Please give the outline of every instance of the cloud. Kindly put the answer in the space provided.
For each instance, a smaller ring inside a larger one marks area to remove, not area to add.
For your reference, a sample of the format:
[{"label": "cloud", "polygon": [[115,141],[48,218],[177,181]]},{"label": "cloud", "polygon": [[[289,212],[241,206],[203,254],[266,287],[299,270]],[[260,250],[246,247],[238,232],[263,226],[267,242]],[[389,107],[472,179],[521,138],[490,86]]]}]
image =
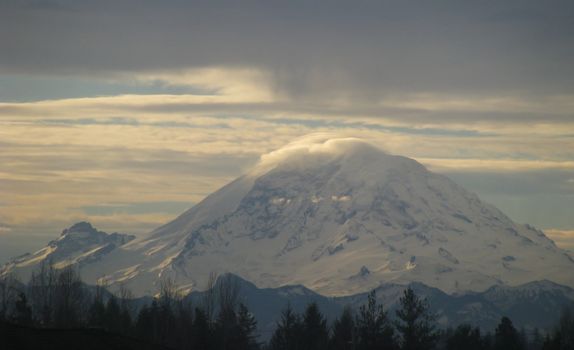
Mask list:
[{"label": "cloud", "polygon": [[574,230],[545,229],[544,231],[546,235],[554,241],[559,247],[570,250],[574,252]]},{"label": "cloud", "polygon": [[[11,235],[30,234],[49,228],[55,232],[81,218],[129,228],[139,232],[168,218],[165,212],[136,212],[141,203],[195,202],[256,164],[261,154],[267,154],[306,134],[315,133],[361,138],[391,153],[415,158],[436,171],[446,173],[500,205],[514,217],[547,227],[574,227],[569,214],[553,208],[571,204],[570,182],[573,158],[574,67],[568,59],[574,54],[572,1],[559,1],[550,6],[537,1],[514,0],[492,3],[455,1],[415,3],[383,1],[358,4],[341,1],[322,3],[297,0],[281,4],[224,1],[164,2],[51,0],[40,2],[0,2],[0,96],[0,191],[6,198],[0,219],[12,227]],[[292,151],[336,150],[341,144],[314,141],[303,147],[294,144],[263,158],[272,163]],[[86,212],[86,208],[100,208],[103,203],[123,203],[132,209],[119,213]]]},{"label": "cloud", "polygon": [[8,233],[12,231],[12,228],[6,224],[0,223],[0,235],[3,234]]},{"label": "cloud", "polygon": [[158,213],[177,215],[192,207],[194,203],[173,201],[169,202],[163,201],[158,201],[156,202],[122,203],[105,203],[87,206],[80,208],[82,210],[88,215],[101,216],[111,216],[121,214],[130,214],[130,215]]},{"label": "cloud", "polygon": [[498,173],[505,172],[518,172],[544,170],[552,169],[559,170],[574,170],[574,161],[557,161],[535,160],[498,159],[444,159],[418,158],[417,160],[436,171],[445,172],[494,172]]},{"label": "cloud", "polygon": [[290,164],[305,164],[321,162],[343,155],[360,153],[361,154],[383,151],[365,140],[353,137],[345,137],[341,134],[321,132],[323,133],[314,133],[301,137],[278,149],[261,156],[260,160],[253,171],[253,174],[261,174],[277,166],[286,162],[290,162]]},{"label": "cloud", "polygon": [[342,0],[316,4],[297,0],[281,5],[257,2],[212,1],[173,2],[103,1],[99,2],[61,0],[37,2],[3,2],[0,14],[0,44],[3,48],[0,65],[3,74],[49,74],[114,78],[129,72],[153,75],[167,71],[177,74],[181,70],[211,67],[235,67],[264,73],[270,77],[275,94],[294,100],[325,100],[343,98],[364,101],[399,92],[440,92],[470,95],[496,95],[502,91],[512,91],[527,95],[538,94],[552,95],[573,90],[571,57],[574,47],[570,38],[574,27],[569,15],[574,5],[568,1],[558,1],[549,6],[537,1],[512,0],[494,3],[449,1],[422,3],[379,1],[355,5]]}]

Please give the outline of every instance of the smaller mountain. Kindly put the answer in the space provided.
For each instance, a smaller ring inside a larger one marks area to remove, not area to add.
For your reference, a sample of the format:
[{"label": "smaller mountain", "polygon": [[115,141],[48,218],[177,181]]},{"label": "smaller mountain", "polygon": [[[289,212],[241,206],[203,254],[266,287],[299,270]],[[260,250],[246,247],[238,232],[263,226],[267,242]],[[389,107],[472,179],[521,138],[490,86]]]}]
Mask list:
[{"label": "smaller mountain", "polygon": [[[416,282],[405,285],[385,282],[375,289],[377,298],[391,318],[395,318],[395,311],[399,306],[399,300],[407,287],[412,288],[418,296],[427,300],[441,327],[454,327],[464,323],[479,327],[485,331],[492,332],[503,316],[510,317],[518,328],[549,330],[555,325],[563,308],[574,304],[574,289],[548,281],[538,281],[516,286],[494,286],[483,292],[472,292],[456,295],[450,295],[438,289]],[[356,311],[367,302],[368,292],[342,297],[328,297],[317,293],[301,285],[289,285],[276,288],[258,288],[252,283],[232,274],[221,275],[215,285],[217,291],[222,278],[227,278],[227,283],[234,282],[238,288],[239,300],[247,305],[258,321],[258,327],[262,340],[267,340],[275,328],[283,310],[289,304],[297,313],[302,313],[307,305],[312,302],[317,303],[322,313],[331,321],[340,316],[344,307],[349,306]],[[197,305],[201,305],[205,300],[206,291],[194,291],[187,296],[188,300]]]},{"label": "smaller mountain", "polygon": [[26,280],[34,269],[43,262],[51,263],[57,268],[62,268],[69,265],[82,266],[86,264],[96,262],[109,253],[119,247],[135,239],[135,236],[126,234],[116,233],[109,234],[105,232],[97,230],[88,222],[79,222],[66,229],[64,229],[58,239],[50,241],[47,246],[32,254],[28,253],[20,256],[14,259],[0,269],[0,275],[4,274],[17,269],[19,278]]}]

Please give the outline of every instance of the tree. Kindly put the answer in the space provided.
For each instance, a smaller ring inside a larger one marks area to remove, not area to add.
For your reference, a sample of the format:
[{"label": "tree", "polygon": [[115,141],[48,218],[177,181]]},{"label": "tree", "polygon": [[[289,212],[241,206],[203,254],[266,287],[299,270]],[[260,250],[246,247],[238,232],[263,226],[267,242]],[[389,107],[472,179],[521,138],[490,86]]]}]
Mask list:
[{"label": "tree", "polygon": [[139,311],[136,321],[135,330],[136,337],[140,339],[151,341],[154,341],[153,332],[154,322],[151,308],[146,305]]},{"label": "tree", "polygon": [[25,293],[21,292],[18,294],[18,298],[15,303],[14,321],[21,325],[28,326],[32,325],[33,321],[32,314],[32,310],[27,300]]},{"label": "tree", "polygon": [[302,324],[299,315],[295,313],[289,303],[286,308],[282,312],[281,319],[277,325],[277,327],[272,336],[269,348],[272,350],[295,350],[302,349],[301,339],[302,331]]},{"label": "tree", "polygon": [[200,308],[196,308],[194,313],[194,317],[192,330],[193,342],[197,349],[207,350],[215,348],[212,345],[213,332],[212,325],[209,320],[207,314],[204,310]]},{"label": "tree", "polygon": [[176,337],[176,342],[181,349],[189,349],[194,348],[193,341],[193,336],[192,332],[193,328],[193,311],[192,306],[189,300],[182,299],[177,302],[175,307],[176,331],[175,329]]},{"label": "tree", "polygon": [[453,334],[448,337],[446,349],[449,350],[456,350],[460,349],[469,350],[480,350],[486,348],[485,342],[483,340],[479,328],[474,328],[467,324],[462,324],[457,327]]},{"label": "tree", "polygon": [[574,349],[574,307],[565,307],[562,311],[560,319],[557,326],[552,335],[547,335],[543,347],[544,350],[553,350]]},{"label": "tree", "polygon": [[511,320],[506,317],[502,317],[500,322],[495,331],[494,349],[499,350],[523,350],[524,348],[519,334],[513,325]]},{"label": "tree", "polygon": [[230,274],[226,274],[219,278],[216,285],[216,294],[218,302],[219,310],[215,326],[220,349],[224,350],[236,348],[238,340],[240,336],[236,311],[236,307],[239,296],[240,287],[236,278]]},{"label": "tree", "polygon": [[329,348],[332,350],[350,350],[354,349],[354,329],[355,325],[353,319],[353,315],[352,311],[350,307],[345,307],[341,316],[341,317],[335,320],[333,326],[332,336],[330,340],[330,344]]},{"label": "tree", "polygon": [[20,283],[13,274],[7,274],[0,277],[0,321],[8,319],[11,312],[11,308],[15,303],[20,292],[18,287]]},{"label": "tree", "polygon": [[327,326],[327,322],[325,318],[321,313],[317,304],[313,302],[308,305],[303,316],[302,329],[302,333],[303,349],[318,350],[326,349],[329,341],[329,332]]},{"label": "tree", "polygon": [[209,323],[213,322],[215,308],[216,296],[215,284],[217,280],[217,274],[212,271],[209,275],[207,283],[206,290],[203,296],[203,309]]},{"label": "tree", "polygon": [[243,303],[240,303],[238,309],[237,316],[237,320],[239,331],[239,337],[237,341],[235,349],[240,350],[255,350],[260,348],[257,338],[256,332],[257,322],[254,317]]},{"label": "tree", "polygon": [[394,331],[388,319],[387,314],[384,310],[382,305],[376,303],[376,293],[374,289],[368,296],[367,304],[360,307],[359,314],[356,320],[356,335],[357,349],[362,350],[391,349],[395,349]]},{"label": "tree", "polygon": [[131,332],[133,319],[132,321],[133,308],[131,303],[133,298],[133,295],[130,290],[125,287],[124,285],[120,285],[118,295],[120,310],[120,332],[124,334],[128,334]]},{"label": "tree", "polygon": [[115,296],[111,296],[108,300],[106,304],[104,318],[104,327],[109,331],[115,333],[120,333],[121,329],[121,313],[119,304],[117,299]]},{"label": "tree", "polygon": [[28,286],[29,294],[34,313],[34,318],[36,318],[42,326],[46,327],[51,325],[53,321],[53,308],[55,301],[55,293],[57,273],[53,266],[49,262],[43,261],[37,270],[33,271]]},{"label": "tree", "polygon": [[561,335],[560,340],[560,344],[563,349],[574,349],[574,307],[565,307],[562,311],[559,323],[559,331]]},{"label": "tree", "polygon": [[538,328],[534,328],[531,333],[530,341],[528,345],[528,350],[541,350],[543,346],[544,341],[544,337],[543,336]]},{"label": "tree", "polygon": [[73,267],[70,266],[58,271],[56,279],[54,298],[54,320],[57,327],[78,327],[81,323],[81,318],[84,313],[83,308],[85,304],[85,295],[83,284],[78,273]]},{"label": "tree", "polygon": [[411,288],[407,288],[404,292],[399,302],[400,308],[395,312],[398,320],[396,327],[400,334],[400,341],[401,349],[408,350],[425,350],[434,348],[438,339],[438,334],[435,329],[435,319],[434,315],[430,313],[428,302],[419,298]]},{"label": "tree", "polygon": [[103,301],[103,286],[97,285],[95,291],[93,300],[88,312],[88,318],[87,322],[90,327],[104,328],[106,320],[105,319],[106,309],[105,305]]}]

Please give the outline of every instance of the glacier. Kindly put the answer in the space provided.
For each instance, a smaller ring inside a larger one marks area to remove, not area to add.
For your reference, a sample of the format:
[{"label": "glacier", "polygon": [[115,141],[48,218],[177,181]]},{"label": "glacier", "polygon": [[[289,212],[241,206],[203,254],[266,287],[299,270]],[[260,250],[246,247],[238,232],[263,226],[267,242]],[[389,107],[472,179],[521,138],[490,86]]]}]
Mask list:
[{"label": "glacier", "polygon": [[[386,283],[405,285],[416,281],[450,294],[485,291],[494,286],[511,287],[543,279],[574,288],[574,260],[568,252],[559,248],[541,231],[528,225],[517,224],[495,207],[486,203],[445,176],[431,172],[413,159],[390,154],[361,139],[311,134],[263,156],[255,167],[211,195],[172,221],[140,237],[123,241],[102,254],[83,248],[83,253],[97,258],[82,258],[82,254],[75,253],[61,261],[77,262],[83,277],[89,283],[104,282],[111,286],[124,285],[138,295],[154,295],[161,279],[172,278],[185,293],[206,288],[211,273],[233,273],[261,288],[274,288],[290,285],[301,285],[323,295],[340,297],[365,292]],[[46,259],[50,252],[41,251],[6,265],[1,273],[24,271]]]}]

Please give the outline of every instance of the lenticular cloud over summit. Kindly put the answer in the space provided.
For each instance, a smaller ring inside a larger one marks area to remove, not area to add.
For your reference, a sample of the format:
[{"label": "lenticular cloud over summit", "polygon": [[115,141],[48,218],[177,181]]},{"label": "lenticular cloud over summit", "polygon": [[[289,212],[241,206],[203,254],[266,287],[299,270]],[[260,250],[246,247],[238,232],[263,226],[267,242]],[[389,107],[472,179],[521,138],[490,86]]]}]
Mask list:
[{"label": "lenticular cloud over summit", "polygon": [[[75,240],[74,246],[54,245],[48,252],[61,260],[53,263],[78,262],[83,276],[90,282],[105,280],[110,285],[124,284],[138,295],[154,294],[163,279],[171,278],[185,291],[205,288],[211,273],[234,273],[262,288],[301,284],[327,296],[349,295],[370,290],[384,283],[400,283],[420,282],[450,293],[483,291],[492,286],[505,285],[513,286],[546,279],[563,285],[574,286],[574,277],[569,273],[574,267],[574,259],[540,231],[528,225],[518,225],[496,208],[484,202],[443,175],[433,173],[412,159],[386,153],[365,140],[322,134],[314,134],[295,141],[262,157],[255,168],[215,192],[174,220],[140,238],[110,249],[90,245],[90,251],[79,253],[72,248],[86,246]],[[5,267],[4,271],[28,272],[49,255],[35,254],[15,261]]]},{"label": "lenticular cloud over summit", "polygon": [[383,150],[363,139],[352,137],[347,137],[330,133],[314,133],[300,138],[279,149],[263,155],[254,170],[257,173],[264,173],[279,165],[288,163],[292,166],[308,167],[315,166],[317,161],[325,160],[360,153],[366,154],[379,152],[383,153]]}]

